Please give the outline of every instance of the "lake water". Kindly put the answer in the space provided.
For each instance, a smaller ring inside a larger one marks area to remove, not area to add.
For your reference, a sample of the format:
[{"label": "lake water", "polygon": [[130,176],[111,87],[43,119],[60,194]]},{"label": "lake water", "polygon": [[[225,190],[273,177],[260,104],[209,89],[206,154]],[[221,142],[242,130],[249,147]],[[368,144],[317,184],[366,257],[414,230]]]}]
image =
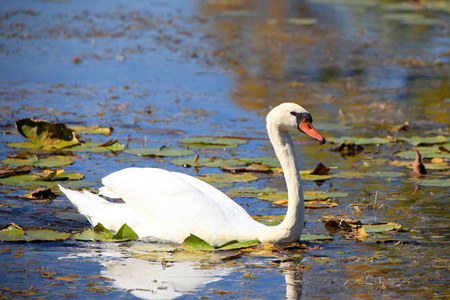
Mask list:
[{"label": "lake water", "polygon": [[[203,136],[231,136],[243,138],[247,143],[228,149],[193,149],[202,158],[227,159],[275,156],[265,133],[265,116],[271,107],[283,102],[297,102],[312,112],[315,128],[331,142],[321,146],[298,134],[294,136],[302,170],[313,170],[319,161],[331,169],[328,177],[318,181],[304,176],[305,194],[341,192],[346,196],[331,196],[327,203],[310,202],[306,210],[305,234],[328,235],[334,238],[284,246],[262,245],[248,250],[199,254],[173,251],[176,246],[137,241],[119,243],[78,241],[71,238],[61,242],[0,243],[0,297],[166,299],[228,298],[249,299],[384,299],[388,298],[447,299],[449,283],[449,158],[450,72],[449,5],[444,1],[326,1],[116,1],[10,1],[2,3],[0,19],[1,159],[25,151],[5,144],[26,141],[14,129],[15,122],[22,118],[44,119],[69,125],[97,125],[114,128],[110,136],[81,134],[85,141],[103,143],[113,138],[130,148],[149,147],[181,147],[180,138]],[[12,222],[23,228],[46,228],[73,234],[90,227],[88,222],[75,214],[69,201],[59,193],[54,200],[38,200],[24,197],[38,188],[34,185],[4,184],[0,186],[0,227]],[[220,167],[185,168],[171,163],[172,158],[137,157],[126,153],[74,152],[72,165],[64,167],[65,171],[83,173],[86,187],[96,191],[101,178],[114,171],[131,166],[159,167],[192,175],[223,174]],[[358,220],[366,224],[397,222],[402,228],[395,231],[368,233],[367,237],[323,224],[329,218]],[[286,207],[281,203],[247,195],[233,197],[254,217],[284,216]],[[259,180],[246,183],[234,183],[218,187],[226,192],[235,187],[272,187],[284,191],[285,185],[282,173],[253,173]],[[421,179],[411,176],[413,145],[421,151],[429,173]],[[352,157],[330,150],[341,144],[339,138],[360,144],[365,149]],[[49,152],[28,150],[44,158]],[[67,210],[71,213],[63,218],[58,212]]]}]

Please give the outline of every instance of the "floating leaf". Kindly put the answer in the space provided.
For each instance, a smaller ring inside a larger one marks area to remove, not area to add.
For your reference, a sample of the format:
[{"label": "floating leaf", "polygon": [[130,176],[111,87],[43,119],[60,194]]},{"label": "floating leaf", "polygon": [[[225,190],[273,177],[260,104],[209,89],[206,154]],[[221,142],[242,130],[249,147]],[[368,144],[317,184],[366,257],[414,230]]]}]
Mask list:
[{"label": "floating leaf", "polygon": [[252,158],[240,158],[239,161],[249,164],[262,165],[269,166],[267,167],[277,168],[281,167],[281,166],[278,159],[275,157],[256,157]]},{"label": "floating leaf", "polygon": [[255,246],[259,244],[259,241],[256,239],[253,240],[245,241],[240,242],[236,241],[229,242],[217,248],[217,250],[227,251],[232,250],[236,250],[244,248],[247,248]]},{"label": "floating leaf", "polygon": [[184,138],[179,140],[179,143],[189,146],[191,148],[234,148],[238,146],[247,142],[247,141],[243,139],[229,138],[204,137],[196,137],[194,138]]},{"label": "floating leaf", "polygon": [[23,229],[19,227],[19,226],[13,223],[11,223],[4,226],[0,229],[0,241],[7,241],[11,242],[20,241],[24,241],[25,239],[25,235]]},{"label": "floating leaf", "polygon": [[365,224],[360,221],[355,221],[347,219],[343,219],[327,218],[328,219],[325,223],[325,227],[334,227],[344,229],[348,229],[355,228],[361,226],[366,233],[377,233],[401,229],[401,224],[392,222],[384,223]]},{"label": "floating leaf", "polygon": [[99,223],[92,229],[88,229],[80,233],[74,235],[73,237],[75,240],[90,241],[111,241],[113,236],[111,232],[107,229],[100,223]]},{"label": "floating leaf", "polygon": [[391,141],[387,138],[373,137],[372,138],[354,137],[341,137],[337,138],[331,137],[327,137],[327,141],[331,143],[340,144],[340,143],[351,142],[357,145],[362,145],[381,144],[388,143]]},{"label": "floating leaf", "polygon": [[2,228],[0,231],[0,240],[10,242],[39,242],[58,241],[62,241],[68,238],[70,234],[47,229],[34,229],[24,230],[20,227],[14,223],[10,223]]},{"label": "floating leaf", "polygon": [[448,143],[449,139],[445,136],[427,136],[425,137],[415,136],[413,137],[402,137],[398,138],[398,140],[402,140],[407,142],[413,145],[414,146],[421,146],[422,144],[426,145],[439,144]]},{"label": "floating leaf", "polygon": [[53,213],[53,216],[59,219],[68,220],[87,221],[87,218],[83,215],[75,211],[67,210],[63,210]]},{"label": "floating leaf", "polygon": [[121,240],[129,240],[138,239],[138,235],[126,224],[123,224],[120,229],[119,229],[115,235],[113,235],[112,239]]},{"label": "floating leaf", "polygon": [[215,248],[205,241],[195,235],[191,234],[190,236],[186,238],[182,244],[182,247],[191,248],[199,250],[214,250]]},{"label": "floating leaf", "polygon": [[[232,167],[241,165],[242,163],[238,161],[234,160],[226,160],[219,158],[199,158],[196,163],[195,166],[200,167],[206,166],[207,167]],[[171,160],[171,164],[172,163],[179,166],[193,167],[194,165],[195,158],[179,158],[177,159]]]},{"label": "floating leaf", "polygon": [[108,127],[101,127],[97,125],[90,126],[74,125],[69,127],[79,134],[102,134],[106,136],[108,136],[111,134],[112,130],[112,128]]},{"label": "floating leaf", "polygon": [[117,152],[121,151],[125,149],[125,146],[122,144],[117,140],[110,140],[109,142],[103,143],[85,142],[80,144],[80,145],[64,149],[67,150],[78,152],[90,152],[94,153],[111,152]]},{"label": "floating leaf", "polygon": [[183,156],[190,155],[195,153],[194,151],[186,149],[180,149],[165,147],[167,146],[163,146],[159,148],[140,148],[128,149],[123,152],[133,155],[142,156],[159,156],[164,157]]},{"label": "floating leaf", "polygon": [[415,13],[389,13],[382,16],[383,19],[399,21],[406,24],[411,25],[439,25],[443,23],[443,21],[439,19],[437,19],[425,17],[423,15]]},{"label": "floating leaf", "polygon": [[[94,186],[98,183],[88,181],[84,181],[78,180],[84,178],[84,175],[75,172],[62,174],[64,177],[59,178],[57,174],[50,173],[46,175],[41,176],[40,178],[36,178],[35,174],[18,175],[0,178],[0,184],[14,186],[56,186],[59,184],[64,184],[65,187],[73,187],[71,188]],[[42,178],[47,179],[42,176],[49,176],[51,180],[42,180]]]},{"label": "floating leaf", "polygon": [[257,180],[259,178],[251,174],[248,173],[244,174],[207,174],[198,176],[198,178],[204,181],[209,183],[218,182],[226,182],[230,183],[241,182],[248,182]]},{"label": "floating leaf", "polygon": [[283,215],[279,216],[252,216],[252,218],[259,222],[264,224],[268,226],[272,226],[280,224],[283,220],[285,216]]},{"label": "floating leaf", "polygon": [[27,118],[16,121],[16,127],[19,133],[32,143],[38,145],[43,149],[59,149],[75,145],[79,143],[74,131],[61,123],[52,123],[42,120],[34,120]]},{"label": "floating leaf", "polygon": [[401,172],[384,171],[381,171],[377,172],[373,172],[361,173],[365,176],[376,177],[383,177],[387,178],[398,177],[404,176],[405,174]]},{"label": "floating leaf", "polygon": [[282,192],[274,188],[258,188],[251,186],[244,186],[246,187],[242,187],[232,188],[227,190],[226,193],[229,197],[237,197],[241,196],[246,197],[256,197],[264,195],[270,195],[279,193]]},{"label": "floating leaf", "polygon": [[49,167],[55,167],[68,166],[73,164],[73,160],[65,156],[57,155],[53,155],[45,157],[40,158],[36,155],[31,155],[25,152],[18,156],[2,160],[2,163],[5,164],[20,166],[26,166]]},{"label": "floating leaf", "polygon": [[288,23],[296,25],[313,25],[317,24],[317,20],[316,19],[308,18],[290,18],[286,20],[287,22]]},{"label": "floating leaf", "polygon": [[300,238],[300,241],[304,241],[302,242],[309,241],[327,240],[333,240],[334,238],[328,235],[320,235],[306,234],[302,234]]},{"label": "floating leaf", "polygon": [[25,240],[28,242],[43,242],[58,241],[62,241],[67,239],[70,235],[71,234],[56,231],[48,229],[31,229],[25,231]]},{"label": "floating leaf", "polygon": [[445,187],[449,187],[450,185],[450,179],[420,179],[422,180],[418,180],[417,183],[422,186],[428,186]]},{"label": "floating leaf", "polygon": [[255,239],[255,240],[244,241],[240,242],[236,241],[231,241],[222,245],[218,247],[214,247],[202,239],[192,234],[187,238],[185,239],[181,246],[188,249],[193,249],[205,251],[213,251],[217,250],[224,251],[234,250],[251,247],[259,244],[259,241]]}]

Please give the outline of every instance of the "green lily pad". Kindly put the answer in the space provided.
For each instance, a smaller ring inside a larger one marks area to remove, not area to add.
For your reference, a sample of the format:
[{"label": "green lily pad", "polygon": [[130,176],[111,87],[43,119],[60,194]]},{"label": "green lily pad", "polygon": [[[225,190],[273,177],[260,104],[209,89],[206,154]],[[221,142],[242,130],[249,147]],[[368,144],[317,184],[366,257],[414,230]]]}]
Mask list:
[{"label": "green lily pad", "polygon": [[327,141],[331,143],[338,144],[340,144],[346,142],[352,142],[357,145],[364,145],[379,144],[383,144],[388,143],[391,141],[387,138],[373,137],[369,138],[349,137],[341,137],[337,138],[331,137],[327,137]]},{"label": "green lily pad", "polygon": [[109,140],[108,142],[104,143],[85,142],[77,146],[71,147],[64,150],[66,150],[78,152],[89,152],[93,153],[112,152],[117,152],[121,151],[125,149],[125,146],[122,144],[117,140]]},{"label": "green lily pad", "polygon": [[[398,223],[390,222],[388,223],[376,224],[372,224],[362,225],[366,233],[378,233],[390,231],[400,229],[401,227],[402,226]],[[355,226],[357,225],[353,225],[351,226]]]},{"label": "green lily pad", "polygon": [[113,239],[118,240],[129,240],[138,239],[138,235],[126,224],[123,224],[116,234],[112,236]]},{"label": "green lily pad", "polygon": [[108,127],[101,127],[97,125],[89,126],[75,125],[77,126],[70,126],[70,128],[77,132],[79,134],[101,134],[107,136],[111,135],[112,129]]},{"label": "green lily pad", "polygon": [[21,241],[25,241],[25,234],[22,228],[13,223],[10,223],[0,229],[0,241],[7,241],[12,242]]},{"label": "green lily pad", "polygon": [[[417,149],[420,153],[423,159],[424,158],[435,158],[435,157],[439,158],[450,159],[450,153],[441,151],[441,149],[437,146],[433,146],[429,147],[417,147]],[[398,157],[411,160],[415,159],[415,152],[412,150],[409,150],[400,152],[394,154]],[[443,146],[448,149],[450,147],[450,143],[447,143],[443,145]]]},{"label": "green lily pad", "polygon": [[450,185],[450,179],[420,179],[422,180],[418,180],[417,183],[422,186],[427,186],[444,187],[449,187]]},{"label": "green lily pad", "polygon": [[449,139],[445,136],[427,136],[425,137],[416,136],[412,137],[402,137],[398,138],[398,140],[402,140],[407,142],[415,146],[419,146],[422,144],[427,144],[425,145],[434,144],[439,144],[448,143]]},{"label": "green lily pad", "polygon": [[309,25],[314,25],[318,23],[317,19],[307,18],[290,18],[286,20],[286,22],[291,24],[298,25],[304,25],[302,26]]},{"label": "green lily pad", "polygon": [[438,25],[443,24],[443,20],[442,20],[435,18],[429,18],[417,13],[389,13],[382,16],[383,19],[392,20],[398,21],[409,25]]},{"label": "green lily pad", "polygon": [[195,235],[191,234],[189,237],[184,240],[181,246],[186,248],[190,248],[200,250],[208,250],[210,251],[215,249],[215,248],[205,241]]},{"label": "green lily pad", "polygon": [[185,156],[190,155],[195,153],[194,151],[186,149],[180,149],[165,147],[167,146],[163,146],[159,148],[140,148],[128,149],[124,151],[125,153],[133,155],[142,156],[155,156],[166,157]]},{"label": "green lily pad", "polygon": [[241,197],[239,196],[247,197],[251,197],[255,198],[264,195],[269,195],[276,194],[282,192],[277,189],[273,188],[258,188],[251,186],[247,186],[245,187],[240,187],[232,188],[227,190],[226,193],[229,197]]},{"label": "green lily pad", "polygon": [[48,229],[31,229],[25,231],[25,238],[27,242],[43,242],[58,241],[62,241],[67,239],[70,235],[69,233],[65,233],[52,230]]},{"label": "green lily pad", "polygon": [[264,165],[270,167],[277,168],[281,167],[281,166],[277,158],[275,157],[256,157],[252,158],[240,158],[239,161],[240,161],[247,164]]},{"label": "green lily pad", "polygon": [[66,126],[65,124],[59,123],[54,124],[43,120],[34,120],[27,118],[16,121],[16,128],[20,134],[32,143],[38,145],[43,149],[59,149],[72,146],[78,144],[79,142],[74,131]]},{"label": "green lily pad", "polygon": [[187,249],[193,249],[205,251],[225,251],[234,250],[251,247],[259,244],[259,241],[255,239],[255,240],[244,241],[240,242],[236,241],[231,241],[225,244],[218,247],[214,247],[205,241],[195,235],[191,234],[188,238],[185,239],[181,246]]},{"label": "green lily pad", "polygon": [[236,160],[226,160],[219,158],[199,158],[196,163],[194,165],[195,159],[194,157],[190,158],[180,158],[172,160],[171,159],[171,163],[179,166],[183,166],[210,167],[233,167],[241,165],[242,163]]},{"label": "green lily pad", "polygon": [[53,216],[59,219],[68,220],[87,221],[87,218],[83,215],[75,211],[66,210],[63,210],[53,213]]},{"label": "green lily pad", "polygon": [[75,240],[90,241],[111,241],[113,236],[113,234],[100,223],[99,223],[92,229],[88,229],[80,233],[74,235],[73,237]]},{"label": "green lily pad", "polygon": [[320,235],[306,234],[302,234],[300,238],[300,240],[304,242],[307,241],[311,241],[328,240],[334,240],[334,238],[328,235]]},{"label": "green lily pad", "polygon": [[[89,181],[78,180],[84,178],[84,175],[78,173],[72,172],[53,176],[52,178],[48,177],[48,178],[37,177],[33,174],[17,175],[1,178],[0,179],[0,184],[11,186],[58,186],[56,185],[61,184],[67,187],[73,188],[93,186],[97,185],[97,183]],[[57,177],[61,175],[63,177]]]},{"label": "green lily pad", "polygon": [[38,162],[39,159],[38,159],[37,155],[31,154],[26,153],[28,152],[24,152],[19,155],[13,158],[2,159],[4,160],[0,161],[4,164],[14,165],[19,166],[29,166],[33,165]]},{"label": "green lily pad", "polygon": [[88,241],[101,241],[103,242],[110,241],[114,242],[119,241],[133,240],[138,238],[137,234],[126,224],[123,224],[119,230],[114,235],[99,222],[93,229],[89,229],[82,232],[74,235],[73,238],[77,240]]},{"label": "green lily pad", "polygon": [[311,174],[312,170],[307,170],[305,171],[300,171],[301,179],[304,180],[326,180],[331,178],[333,176],[331,175],[317,175]]},{"label": "green lily pad", "polygon": [[400,172],[385,171],[382,171],[378,172],[373,172],[361,173],[365,176],[386,178],[401,177],[405,175],[404,173]]},{"label": "green lily pad", "polygon": [[254,240],[244,241],[241,242],[235,241],[230,242],[223,245],[215,249],[218,250],[225,251],[236,250],[244,248],[247,248],[255,246],[259,244],[259,240],[255,239]]},{"label": "green lily pad", "polygon": [[39,144],[34,144],[30,142],[10,142],[5,145],[8,147],[21,149],[34,150],[40,149],[43,147]]},{"label": "green lily pad", "polygon": [[207,174],[198,176],[197,178],[209,183],[219,182],[220,183],[225,182],[229,183],[242,182],[247,182],[254,181],[258,179],[257,177],[251,174],[247,173],[243,174]]},{"label": "green lily pad", "polygon": [[10,223],[2,228],[0,231],[0,240],[10,242],[39,242],[58,241],[62,241],[66,239],[70,236],[69,234],[47,229],[34,229],[24,230],[20,227],[14,223]]},{"label": "green lily pad", "polygon": [[382,5],[382,9],[388,11],[415,11],[424,10],[424,6],[415,4],[413,4],[406,2],[399,2],[397,3],[390,3]]},{"label": "green lily pad", "polygon": [[230,138],[203,137],[197,137],[193,138],[184,138],[179,140],[179,143],[189,146],[191,148],[202,148],[206,149],[213,148],[234,148],[241,144],[245,144],[247,141],[242,139]]},{"label": "green lily pad", "polygon": [[27,166],[50,167],[55,167],[68,166],[73,164],[73,160],[65,156],[57,155],[53,155],[45,157],[40,158],[36,155],[32,154],[22,153],[18,157],[12,158],[8,158],[1,161],[4,165],[5,164],[20,166]]}]

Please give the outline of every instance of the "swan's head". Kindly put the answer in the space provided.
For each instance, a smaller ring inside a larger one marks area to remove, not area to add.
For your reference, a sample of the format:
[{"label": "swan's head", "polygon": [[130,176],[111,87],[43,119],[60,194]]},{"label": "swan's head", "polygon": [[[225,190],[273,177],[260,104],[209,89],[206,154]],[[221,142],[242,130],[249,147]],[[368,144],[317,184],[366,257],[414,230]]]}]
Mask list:
[{"label": "swan's head", "polygon": [[312,125],[313,120],[309,112],[301,106],[294,103],[284,103],[277,106],[270,111],[266,118],[268,129],[271,125],[279,129],[277,130],[284,131],[294,131],[298,130],[316,140],[322,144],[326,142],[325,138],[320,135],[314,128]]}]

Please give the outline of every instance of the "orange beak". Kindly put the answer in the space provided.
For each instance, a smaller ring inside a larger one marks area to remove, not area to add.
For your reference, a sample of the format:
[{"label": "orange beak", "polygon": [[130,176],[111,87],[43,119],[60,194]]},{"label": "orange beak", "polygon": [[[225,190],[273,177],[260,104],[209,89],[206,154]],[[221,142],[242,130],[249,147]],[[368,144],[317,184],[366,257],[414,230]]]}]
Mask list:
[{"label": "orange beak", "polygon": [[312,138],[323,144],[326,142],[325,138],[320,135],[314,128],[310,122],[305,118],[306,119],[303,119],[299,125],[299,130],[306,134]]}]

